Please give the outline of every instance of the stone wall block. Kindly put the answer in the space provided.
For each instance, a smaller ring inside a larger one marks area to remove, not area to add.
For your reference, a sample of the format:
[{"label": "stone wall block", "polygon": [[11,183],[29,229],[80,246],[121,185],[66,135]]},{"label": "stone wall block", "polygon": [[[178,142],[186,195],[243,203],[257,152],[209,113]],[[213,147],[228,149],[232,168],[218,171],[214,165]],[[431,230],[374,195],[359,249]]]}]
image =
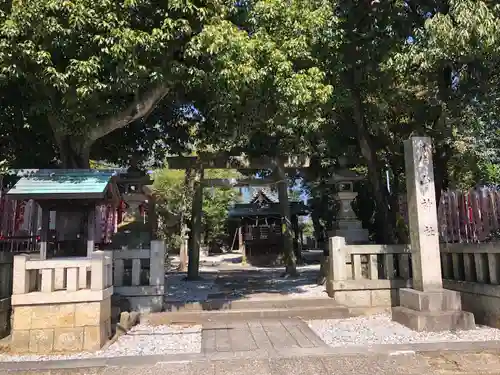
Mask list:
[{"label": "stone wall block", "polygon": [[30,331],[28,330],[15,330],[12,332],[11,343],[11,348],[14,352],[19,353],[26,353],[30,352]]},{"label": "stone wall block", "polygon": [[57,328],[74,327],[75,323],[75,304],[57,304],[55,305],[49,305],[31,306],[32,311],[31,320],[31,328],[34,329]]},{"label": "stone wall block", "polygon": [[12,330],[27,330],[31,329],[32,315],[32,307],[28,306],[14,306],[13,309],[13,325]]},{"label": "stone wall block", "polygon": [[29,351],[35,353],[49,353],[53,351],[54,347],[54,329],[34,329],[30,331],[29,347]]},{"label": "stone wall block", "polygon": [[72,352],[81,351],[83,347],[84,337],[84,327],[76,327],[74,328],[56,328],[54,331],[54,351],[63,352]]}]

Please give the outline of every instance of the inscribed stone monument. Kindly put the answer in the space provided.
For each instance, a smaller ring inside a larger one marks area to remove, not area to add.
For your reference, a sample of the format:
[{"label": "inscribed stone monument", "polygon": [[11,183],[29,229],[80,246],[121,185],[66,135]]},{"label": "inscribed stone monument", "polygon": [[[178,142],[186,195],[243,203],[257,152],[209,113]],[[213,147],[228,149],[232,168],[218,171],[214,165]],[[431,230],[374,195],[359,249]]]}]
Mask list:
[{"label": "inscribed stone monument", "polygon": [[413,137],[404,143],[410,236],[412,256],[413,284],[413,289],[400,289],[400,306],[393,309],[393,320],[403,324],[414,330],[421,331],[439,331],[459,329],[471,329],[475,327],[474,317],[472,313],[462,311],[460,293],[442,288],[442,280],[434,180],[431,139],[426,137]]}]

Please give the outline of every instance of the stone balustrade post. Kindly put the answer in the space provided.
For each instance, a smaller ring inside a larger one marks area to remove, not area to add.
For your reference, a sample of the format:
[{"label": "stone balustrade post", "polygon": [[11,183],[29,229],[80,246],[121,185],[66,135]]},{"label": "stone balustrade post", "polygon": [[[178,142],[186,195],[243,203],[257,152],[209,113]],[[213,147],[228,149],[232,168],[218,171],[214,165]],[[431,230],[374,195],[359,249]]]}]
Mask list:
[{"label": "stone balustrade post", "polygon": [[151,243],[150,266],[150,275],[149,280],[150,286],[163,286],[165,282],[165,262],[166,246],[164,241],[160,240],[152,240]]},{"label": "stone balustrade post", "polygon": [[328,295],[333,298],[334,296],[334,292],[333,285],[335,281],[347,280],[346,265],[346,255],[344,249],[346,245],[346,241],[344,237],[329,237],[329,252],[327,272],[327,283],[326,287]]},{"label": "stone balustrade post", "polygon": [[105,289],[106,285],[106,273],[105,256],[104,252],[100,251],[94,251],[91,256],[91,290],[101,290]]},{"label": "stone balustrade post", "polygon": [[29,259],[29,256],[25,254],[21,254],[14,257],[13,274],[13,294],[24,294],[29,292],[30,286],[30,277],[29,270],[26,269],[26,263]]}]

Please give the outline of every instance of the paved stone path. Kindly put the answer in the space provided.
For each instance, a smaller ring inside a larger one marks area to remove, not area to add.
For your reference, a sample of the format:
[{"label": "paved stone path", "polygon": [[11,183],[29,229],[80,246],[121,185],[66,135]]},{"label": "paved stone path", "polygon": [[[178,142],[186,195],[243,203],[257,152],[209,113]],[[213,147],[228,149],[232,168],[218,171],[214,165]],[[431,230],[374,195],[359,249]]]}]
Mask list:
[{"label": "paved stone path", "polygon": [[279,358],[212,360],[197,361],[186,363],[159,362],[148,364],[134,363],[124,360],[124,363],[111,366],[76,368],[67,367],[48,370],[23,370],[11,372],[0,372],[15,375],[152,375],[292,375],[450,375],[500,375],[500,355],[496,353],[453,353],[439,352],[437,353],[393,356],[381,355],[347,355],[307,356]]},{"label": "paved stone path", "polygon": [[243,352],[259,350],[267,350],[293,348],[309,348],[328,347],[325,343],[309,328],[305,322],[299,319],[286,319],[282,320],[273,320],[249,321],[226,323],[213,323],[203,324],[202,337],[202,349],[204,353],[223,352]]},{"label": "paved stone path", "polygon": [[283,319],[281,320],[260,320],[241,322],[203,324],[202,336],[202,353],[169,355],[104,358],[50,362],[12,363],[0,363],[0,374],[25,375],[195,375],[305,375],[443,375],[500,375],[500,343],[489,342],[483,343],[445,343],[402,345],[384,345],[362,348],[330,348],[317,337],[301,319]]}]

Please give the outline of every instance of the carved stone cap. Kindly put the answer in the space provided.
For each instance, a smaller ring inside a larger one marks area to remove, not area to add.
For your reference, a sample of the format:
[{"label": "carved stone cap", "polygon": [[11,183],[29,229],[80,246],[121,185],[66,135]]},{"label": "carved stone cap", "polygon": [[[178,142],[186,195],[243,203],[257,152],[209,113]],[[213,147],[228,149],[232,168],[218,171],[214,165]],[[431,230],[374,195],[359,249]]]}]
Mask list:
[{"label": "carved stone cap", "polygon": [[344,169],[334,173],[334,175],[329,179],[328,183],[331,184],[335,184],[341,182],[350,182],[362,180],[364,179],[364,177],[359,175],[355,172],[348,169]]}]

